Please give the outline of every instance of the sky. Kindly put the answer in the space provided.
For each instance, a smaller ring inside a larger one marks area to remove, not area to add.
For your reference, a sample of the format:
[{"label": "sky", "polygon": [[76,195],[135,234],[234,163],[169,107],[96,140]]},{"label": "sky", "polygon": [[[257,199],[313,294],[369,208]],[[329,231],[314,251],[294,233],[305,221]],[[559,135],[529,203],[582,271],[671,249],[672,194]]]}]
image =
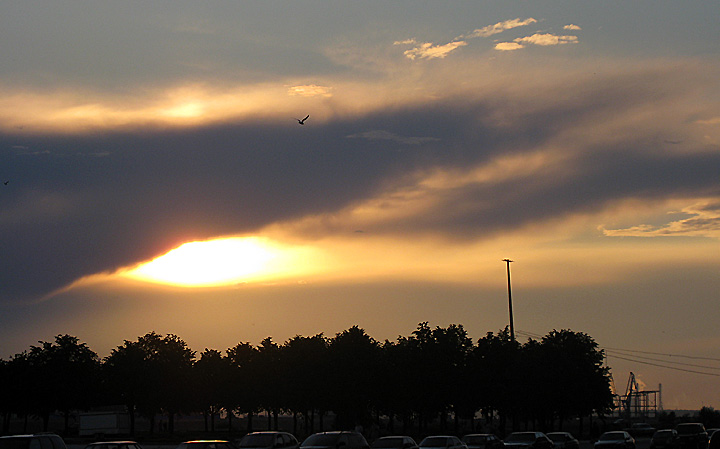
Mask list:
[{"label": "sky", "polygon": [[102,357],[124,342],[152,332],[177,334],[198,352],[271,338],[279,344],[296,335],[334,335],[356,324],[380,342],[410,335],[422,321],[433,327],[462,324],[474,341],[509,324],[506,259],[510,259],[515,330],[521,342],[562,328],[589,334],[605,350],[618,392],[623,395],[631,371],[648,391],[661,390],[661,405],[668,409],[720,408],[720,40],[720,3],[714,0],[506,1],[185,1],[72,1],[3,2],[0,11],[0,355],[4,360],[60,333],[76,336]]}]

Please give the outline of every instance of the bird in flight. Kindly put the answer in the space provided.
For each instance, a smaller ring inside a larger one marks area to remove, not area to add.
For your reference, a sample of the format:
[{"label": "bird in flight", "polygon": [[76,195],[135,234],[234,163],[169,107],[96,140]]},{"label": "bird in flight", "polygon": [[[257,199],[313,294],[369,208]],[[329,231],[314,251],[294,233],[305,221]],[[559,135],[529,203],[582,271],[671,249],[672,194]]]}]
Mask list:
[{"label": "bird in flight", "polygon": [[301,119],[297,119],[296,117],[296,119],[300,125],[304,125],[304,123],[309,117],[309,113],[305,118]]},{"label": "bird in flight", "polygon": [[8,185],[9,181],[8,179],[8,181],[4,181],[3,183],[4,185]]}]

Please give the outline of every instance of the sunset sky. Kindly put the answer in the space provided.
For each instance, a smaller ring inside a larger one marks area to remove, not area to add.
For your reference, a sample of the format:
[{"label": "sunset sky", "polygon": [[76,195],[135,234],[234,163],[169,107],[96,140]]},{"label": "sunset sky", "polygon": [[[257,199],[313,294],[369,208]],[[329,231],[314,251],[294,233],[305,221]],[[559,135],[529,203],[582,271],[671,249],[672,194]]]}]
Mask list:
[{"label": "sunset sky", "polygon": [[623,394],[631,370],[650,391],[662,384],[662,405],[669,409],[720,408],[720,4],[717,0],[507,1],[112,1],[4,1],[0,9],[0,358],[6,358],[59,334],[73,334],[104,358],[114,347],[152,331],[180,335],[194,350],[225,349],[245,341],[256,344],[269,335],[279,344],[296,335],[335,334],[357,324],[378,341],[409,335],[423,321],[434,327],[462,323],[474,340],[508,325],[506,258],[511,259],[514,324],[521,342],[562,328],[587,333],[606,349],[616,385]]}]

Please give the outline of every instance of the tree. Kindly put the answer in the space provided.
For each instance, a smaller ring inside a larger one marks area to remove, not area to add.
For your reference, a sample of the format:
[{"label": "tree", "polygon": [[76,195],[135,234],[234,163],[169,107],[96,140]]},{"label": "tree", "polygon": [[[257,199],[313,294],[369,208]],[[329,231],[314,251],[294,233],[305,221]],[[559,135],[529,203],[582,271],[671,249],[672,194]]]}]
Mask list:
[{"label": "tree", "polygon": [[[205,430],[215,431],[215,416],[220,410],[224,402],[229,383],[230,364],[229,359],[223,357],[219,351],[206,348],[201,355],[199,360],[195,362],[192,369],[193,373],[193,389],[193,401],[197,409],[202,411],[206,417],[205,422]],[[210,415],[210,429],[208,429],[207,415]]]},{"label": "tree", "polygon": [[68,335],[57,335],[54,342],[39,342],[41,346],[31,346],[28,358],[32,378],[36,383],[35,407],[37,412],[43,419],[43,429],[47,430],[49,415],[53,410],[60,410],[64,416],[65,434],[69,429],[69,414],[71,409],[87,409],[92,403],[98,391],[99,379],[99,360],[97,354],[88,348],[85,343],[80,343],[78,338]]},{"label": "tree", "polygon": [[484,410],[486,416],[490,416],[494,412],[498,413],[500,420],[500,433],[504,435],[507,418],[515,419],[518,407],[522,400],[516,387],[522,375],[519,371],[520,346],[513,338],[512,340],[507,327],[496,335],[491,332],[479,340],[473,351],[473,389],[478,398],[478,407]]},{"label": "tree", "polygon": [[329,381],[328,390],[329,406],[336,414],[336,428],[351,428],[357,425],[371,422],[371,405],[375,403],[377,392],[375,385],[377,377],[377,365],[380,348],[379,343],[364,332],[359,326],[354,326],[349,329],[338,334],[329,342],[328,353],[328,365]]},{"label": "tree", "polygon": [[[194,351],[190,350],[185,342],[174,334],[169,334],[163,337],[152,331],[133,342],[125,341],[124,345],[113,351],[106,361],[107,369],[113,379],[112,383],[124,399],[131,415],[136,405],[140,412],[150,417],[152,431],[154,427],[154,414],[165,412],[168,416],[168,429],[171,434],[174,430],[174,418],[176,413],[186,408],[191,401],[191,393],[188,388],[191,378],[191,370],[195,355]],[[129,376],[127,381],[123,381],[124,374]],[[134,432],[134,423],[130,426]],[[120,384],[126,382],[125,387]]]},{"label": "tree", "polygon": [[153,386],[149,380],[151,375],[147,354],[139,342],[131,342],[125,339],[124,344],[112,350],[111,354],[104,360],[103,369],[109,392],[126,406],[130,419],[130,431],[134,436],[135,430],[135,414],[137,409],[149,410],[148,399],[152,394]]},{"label": "tree", "polygon": [[610,385],[609,369],[603,366],[604,354],[595,341],[587,334],[565,330],[553,330],[541,339],[539,350],[544,361],[547,377],[542,387],[553,399],[552,407],[557,412],[561,422],[567,417],[583,417],[595,412],[603,414],[611,410],[613,401]]},{"label": "tree", "polygon": [[235,409],[242,413],[247,413],[247,433],[253,432],[252,419],[253,414],[259,410],[261,394],[253,383],[256,378],[253,372],[253,362],[257,355],[257,349],[248,342],[242,342],[226,351],[230,369],[230,381],[228,395],[229,400],[226,406],[229,413]]},{"label": "tree", "polygon": [[301,413],[304,418],[304,428],[307,433],[314,433],[314,416],[316,411],[321,411],[327,408],[328,399],[323,393],[328,380],[327,358],[328,348],[328,341],[321,333],[311,337],[303,337],[298,335],[285,342],[281,348],[282,371],[292,373],[292,376],[284,376],[283,396],[288,409],[293,412],[294,420],[293,434],[298,434],[297,423],[297,414]]}]

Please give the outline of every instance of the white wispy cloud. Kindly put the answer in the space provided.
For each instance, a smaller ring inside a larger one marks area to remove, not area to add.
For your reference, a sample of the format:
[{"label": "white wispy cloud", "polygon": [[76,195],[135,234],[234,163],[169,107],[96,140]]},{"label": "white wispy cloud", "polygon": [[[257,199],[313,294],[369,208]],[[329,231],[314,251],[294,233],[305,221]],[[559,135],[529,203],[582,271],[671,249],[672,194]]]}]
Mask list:
[{"label": "white wispy cloud", "polygon": [[671,222],[663,226],[655,226],[644,224],[622,229],[611,229],[600,228],[604,235],[614,237],[618,236],[627,237],[646,237],[679,236],[708,237],[720,238],[720,200],[717,199],[713,200],[706,200],[682,209],[682,213],[692,216],[688,218]]},{"label": "white wispy cloud", "polygon": [[583,29],[579,26],[574,24],[568,24],[563,27],[564,30],[574,31],[578,31]]},{"label": "white wispy cloud", "polygon": [[533,18],[523,19],[517,18],[510,20],[504,21],[475,30],[467,36],[468,38],[483,37],[487,37],[501,33],[506,30],[529,25],[538,21]]},{"label": "white wispy cloud", "polygon": [[384,130],[373,130],[365,132],[345,136],[348,138],[360,138],[368,140],[386,140],[408,145],[418,145],[430,142],[439,141],[439,138],[431,137],[410,137],[398,135]]},{"label": "white wispy cloud", "polygon": [[548,33],[537,33],[530,36],[515,39],[514,41],[521,44],[530,44],[544,46],[549,46],[560,45],[579,42],[577,36],[565,35],[555,35]]},{"label": "white wispy cloud", "polygon": [[528,45],[550,46],[579,43],[577,36],[567,35],[556,35],[548,33],[536,33],[532,35],[515,39],[511,42],[500,42],[495,45],[495,50],[502,51],[510,51],[524,48]]},{"label": "white wispy cloud", "polygon": [[[438,45],[431,43],[421,43],[415,47],[404,52],[404,54],[408,59],[415,60],[416,58],[425,59],[444,58],[451,52],[460,47],[467,45],[467,42],[463,41],[453,41],[446,44]],[[417,44],[414,40],[400,42],[402,43]],[[400,44],[397,41],[396,44]]]},{"label": "white wispy cloud", "polygon": [[332,87],[311,84],[309,85],[301,85],[293,86],[288,89],[288,94],[294,96],[312,97],[316,96],[331,97],[332,95]]},{"label": "white wispy cloud", "polygon": [[516,42],[500,42],[495,45],[495,50],[502,51],[511,51],[520,49],[525,48],[524,46]]}]

